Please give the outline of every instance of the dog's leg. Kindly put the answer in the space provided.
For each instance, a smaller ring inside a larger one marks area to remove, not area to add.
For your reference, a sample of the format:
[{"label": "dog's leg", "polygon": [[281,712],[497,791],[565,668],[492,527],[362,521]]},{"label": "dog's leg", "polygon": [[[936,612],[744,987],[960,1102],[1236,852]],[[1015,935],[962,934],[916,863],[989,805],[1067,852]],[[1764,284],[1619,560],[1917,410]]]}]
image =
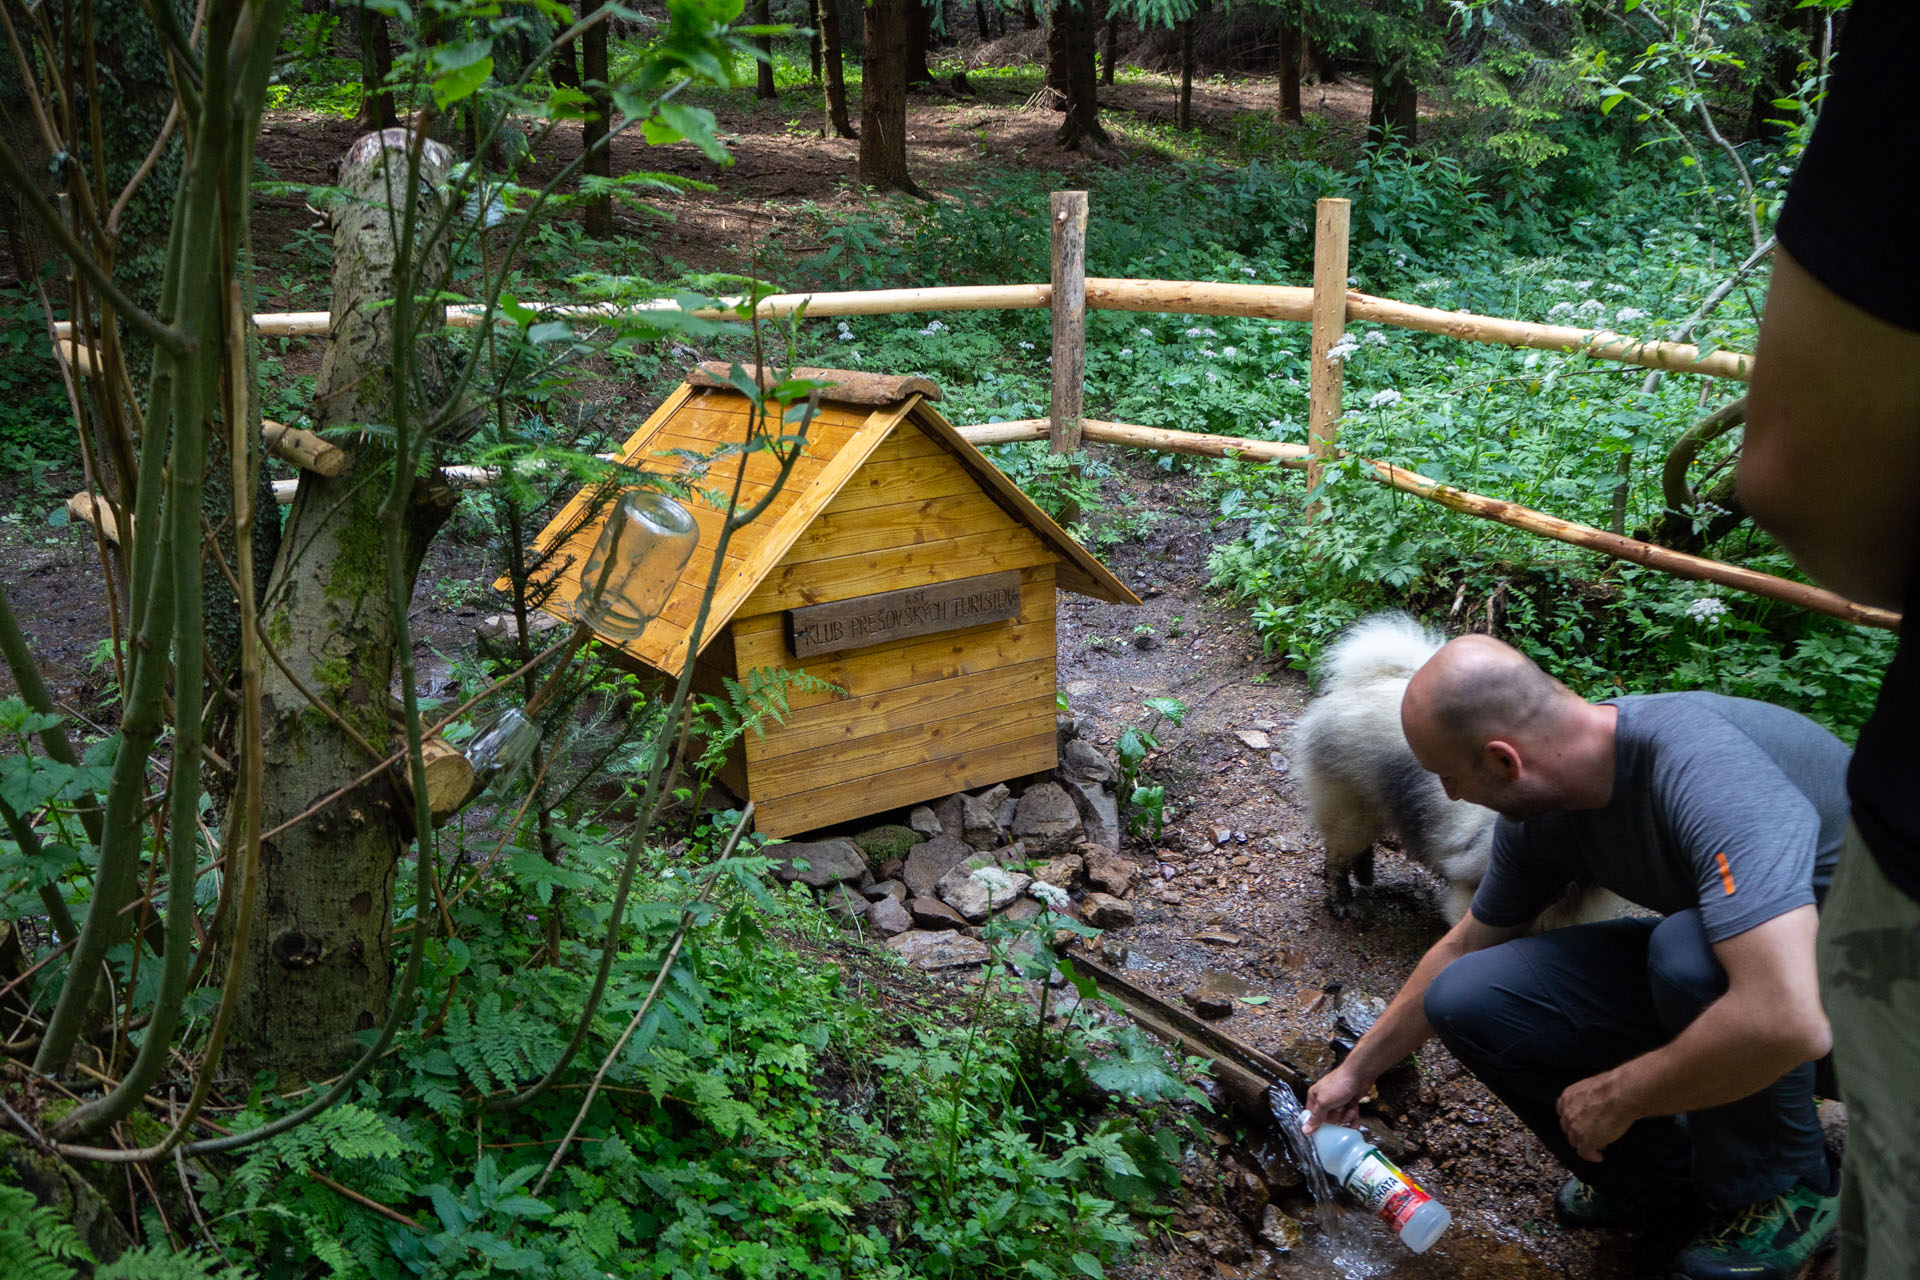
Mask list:
[{"label": "dog's leg", "polygon": [[1355,802],[1332,810],[1324,804],[1313,805],[1313,813],[1325,846],[1324,875],[1328,908],[1337,919],[1353,919],[1365,914],[1354,898],[1350,878],[1371,885],[1373,868],[1373,842],[1378,834],[1375,824],[1367,820],[1365,809]]}]

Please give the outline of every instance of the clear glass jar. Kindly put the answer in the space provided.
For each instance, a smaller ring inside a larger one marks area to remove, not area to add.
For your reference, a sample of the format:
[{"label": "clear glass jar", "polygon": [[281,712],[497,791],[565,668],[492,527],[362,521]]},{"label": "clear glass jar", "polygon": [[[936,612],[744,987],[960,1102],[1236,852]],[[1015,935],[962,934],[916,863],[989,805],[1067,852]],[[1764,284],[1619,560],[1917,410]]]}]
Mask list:
[{"label": "clear glass jar", "polygon": [[649,490],[633,490],[621,496],[609,514],[600,537],[580,574],[580,591],[573,603],[573,616],[603,638],[618,641],[637,638],[662,608],[698,542],[698,528],[688,510],[672,498]]},{"label": "clear glass jar", "polygon": [[508,708],[477,732],[468,743],[464,753],[474,773],[477,791],[511,778],[527,765],[540,741],[537,725],[518,708]]}]

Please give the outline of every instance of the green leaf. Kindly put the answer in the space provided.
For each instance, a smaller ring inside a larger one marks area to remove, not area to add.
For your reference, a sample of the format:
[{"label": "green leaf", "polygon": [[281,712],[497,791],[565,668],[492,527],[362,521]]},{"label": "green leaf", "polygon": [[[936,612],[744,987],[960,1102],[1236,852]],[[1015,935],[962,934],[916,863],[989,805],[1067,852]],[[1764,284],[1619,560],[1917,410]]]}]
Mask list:
[{"label": "green leaf", "polygon": [[1104,1271],[1097,1257],[1085,1252],[1078,1252],[1073,1254],[1070,1260],[1073,1266],[1082,1274],[1100,1280],[1104,1280]]},{"label": "green leaf", "polygon": [[1254,995],[1252,996],[1242,996],[1238,999],[1243,1003],[1250,1006],[1259,1006],[1269,1003],[1271,997],[1266,995]]},{"label": "green leaf", "polygon": [[1627,94],[1620,92],[1615,92],[1604,98],[1600,105],[1602,115],[1610,115],[1614,108],[1627,98]]},{"label": "green leaf", "polygon": [[431,90],[437,107],[443,109],[452,104],[471,96],[490,77],[494,60],[489,56],[476,63],[449,72],[434,79]]},{"label": "green leaf", "polygon": [[711,111],[677,102],[662,103],[655,115],[642,124],[642,135],[650,145],[664,145],[685,140],[691,142],[709,159],[719,163],[729,163],[732,157],[716,138],[716,118]]}]

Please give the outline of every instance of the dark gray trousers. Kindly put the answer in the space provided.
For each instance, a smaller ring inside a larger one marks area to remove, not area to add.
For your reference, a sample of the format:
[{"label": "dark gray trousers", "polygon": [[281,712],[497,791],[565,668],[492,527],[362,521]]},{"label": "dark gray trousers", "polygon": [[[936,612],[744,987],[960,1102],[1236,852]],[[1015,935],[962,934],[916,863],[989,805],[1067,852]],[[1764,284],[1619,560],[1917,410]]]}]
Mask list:
[{"label": "dark gray trousers", "polygon": [[1696,909],[1657,919],[1624,919],[1557,929],[1465,955],[1444,969],[1429,988],[1424,1005],[1430,1024],[1452,1053],[1515,1113],[1578,1178],[1596,1187],[1625,1189],[1657,1178],[1690,1178],[1707,1206],[1725,1210],[1765,1200],[1803,1180],[1820,1189],[1829,1178],[1813,1094],[1815,1064],[1798,1066],[1762,1092],[1732,1103],[1682,1116],[1643,1118],[1605,1150],[1598,1164],[1576,1155],[1559,1124],[1556,1103],[1564,1088],[1668,1043],[1726,988],[1726,975],[1714,956]]}]

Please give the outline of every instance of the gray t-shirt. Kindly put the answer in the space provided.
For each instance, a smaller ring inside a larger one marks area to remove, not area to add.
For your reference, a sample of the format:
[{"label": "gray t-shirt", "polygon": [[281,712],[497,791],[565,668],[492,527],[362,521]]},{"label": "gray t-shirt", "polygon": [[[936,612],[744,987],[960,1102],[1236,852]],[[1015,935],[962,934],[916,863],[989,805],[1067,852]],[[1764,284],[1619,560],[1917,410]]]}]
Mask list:
[{"label": "gray t-shirt", "polygon": [[1709,941],[1717,943],[1825,896],[1843,838],[1849,808],[1844,785],[1849,751],[1834,735],[1799,714],[1769,704],[1702,691],[1616,698],[1615,779],[1611,801],[1599,810],[1556,810],[1524,822],[1498,821],[1489,866],[1472,902],[1472,915],[1487,925],[1506,927],[1528,924],[1576,879],[1597,884],[1638,905],[1663,914],[1699,906]]}]

